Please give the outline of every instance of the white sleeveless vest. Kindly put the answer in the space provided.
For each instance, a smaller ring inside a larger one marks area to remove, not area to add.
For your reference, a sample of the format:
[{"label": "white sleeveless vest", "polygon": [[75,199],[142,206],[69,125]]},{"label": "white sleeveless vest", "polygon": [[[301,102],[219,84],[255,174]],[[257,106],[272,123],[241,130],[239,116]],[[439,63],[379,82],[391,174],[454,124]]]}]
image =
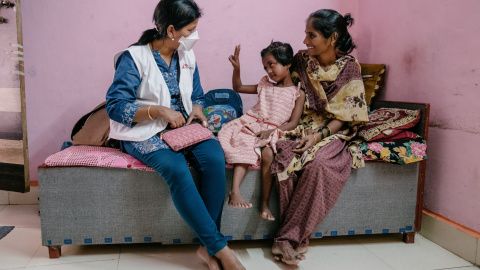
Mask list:
[{"label": "white sleeveless vest", "polygon": [[[141,82],[137,90],[137,99],[134,104],[143,105],[160,105],[170,108],[171,99],[169,90],[150,49],[149,45],[144,45],[140,46],[132,46],[128,49],[135,63],[141,78]],[[143,141],[150,138],[159,132],[165,129],[168,123],[160,117],[154,120],[146,120],[138,122],[131,128],[113,120],[110,120],[110,138],[129,141]],[[192,110],[192,102],[191,97],[193,90],[193,76],[196,66],[195,58],[193,50],[187,51],[179,51],[180,78],[179,87],[183,105],[188,115]],[[114,67],[119,57],[124,51],[121,51],[115,55],[114,62]]]}]

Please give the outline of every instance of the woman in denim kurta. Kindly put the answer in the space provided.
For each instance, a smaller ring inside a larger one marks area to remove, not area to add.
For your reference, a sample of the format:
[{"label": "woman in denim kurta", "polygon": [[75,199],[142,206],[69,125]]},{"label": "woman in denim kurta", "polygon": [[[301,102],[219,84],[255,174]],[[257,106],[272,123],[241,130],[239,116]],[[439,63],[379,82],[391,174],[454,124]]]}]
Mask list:
[{"label": "woman in denim kurta", "polygon": [[[139,73],[138,66],[138,59],[132,56],[131,51],[125,51],[116,59],[116,69],[113,82],[106,95],[107,103],[106,107],[108,115],[112,120],[130,128],[134,127],[138,122],[154,124],[156,118],[161,118],[171,128],[181,127],[195,119],[207,122],[203,112],[203,90],[200,83],[198,68],[195,63],[193,74],[193,89],[191,97],[181,97],[179,61],[179,42],[192,35],[195,31],[201,12],[193,0],[161,0],[155,9],[154,20],[156,28],[145,31],[139,41],[131,46],[148,46],[158,67],[169,91],[171,101],[169,106],[151,105],[143,97],[139,98],[139,91],[144,76],[151,76]],[[210,269],[220,269],[220,264],[225,269],[244,269],[227,244],[226,238],[219,232],[225,192],[225,163],[223,150],[217,140],[213,138],[175,152],[156,134],[145,140],[120,140],[121,149],[153,168],[167,183],[174,203],[179,213],[200,239],[201,245],[196,254],[209,265]],[[200,192],[197,188],[192,177],[188,164],[198,171],[200,176]],[[181,99],[190,98],[192,107],[189,115]],[[189,50],[188,44],[182,44],[184,50]]]}]

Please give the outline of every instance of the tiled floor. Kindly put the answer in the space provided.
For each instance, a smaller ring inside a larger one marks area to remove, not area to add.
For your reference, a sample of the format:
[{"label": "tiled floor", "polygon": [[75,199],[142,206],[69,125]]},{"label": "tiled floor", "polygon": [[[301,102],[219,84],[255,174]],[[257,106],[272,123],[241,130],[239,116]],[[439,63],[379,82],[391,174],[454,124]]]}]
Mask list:
[{"label": "tiled floor", "polygon": [[[58,259],[48,259],[48,248],[41,246],[40,219],[38,215],[38,205],[0,205],[0,226],[15,226],[14,230],[0,241],[0,269],[59,270],[101,269],[110,270],[191,269],[208,270],[207,266],[202,264],[195,256],[196,246],[188,245],[163,246],[156,244],[114,245],[88,246],[62,246],[62,256]],[[424,270],[442,269],[479,270],[475,266],[417,234],[415,243],[407,245],[401,241],[400,235],[392,235],[341,237],[328,237],[312,241],[306,260],[297,267],[289,266],[274,261],[270,251],[271,241],[251,241],[230,243],[230,245],[244,265],[248,270],[291,269],[326,269],[341,270],[346,269],[363,270]]]}]

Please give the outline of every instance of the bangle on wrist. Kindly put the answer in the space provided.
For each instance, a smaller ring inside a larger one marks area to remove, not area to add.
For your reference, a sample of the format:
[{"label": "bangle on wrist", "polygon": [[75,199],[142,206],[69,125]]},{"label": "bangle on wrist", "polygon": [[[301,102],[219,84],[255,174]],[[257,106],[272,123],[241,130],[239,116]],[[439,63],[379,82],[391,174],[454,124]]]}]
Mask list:
[{"label": "bangle on wrist", "polygon": [[315,145],[317,142],[316,135],[315,137],[316,133],[313,134],[314,140]]},{"label": "bangle on wrist", "polygon": [[321,133],[321,139],[323,140],[325,137],[323,131],[319,132]]},{"label": "bangle on wrist", "polygon": [[150,109],[152,105],[149,105],[147,110],[148,116],[150,119],[150,120],[154,120],[155,119],[151,116],[150,111]]},{"label": "bangle on wrist", "polygon": [[331,131],[329,127],[327,126],[325,126],[325,129],[327,129],[327,136],[328,138],[331,134]]}]

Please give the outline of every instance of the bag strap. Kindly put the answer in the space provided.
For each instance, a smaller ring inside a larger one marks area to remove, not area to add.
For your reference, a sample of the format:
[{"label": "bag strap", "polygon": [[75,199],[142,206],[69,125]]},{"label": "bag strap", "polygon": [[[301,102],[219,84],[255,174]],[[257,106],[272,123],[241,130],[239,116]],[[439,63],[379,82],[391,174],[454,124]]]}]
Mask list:
[{"label": "bag strap", "polygon": [[104,101],[96,107],[91,111],[83,116],[77,121],[72,130],[71,137],[72,141],[75,134],[76,134],[81,130],[86,121],[91,115],[100,110],[106,107],[106,101]]}]

